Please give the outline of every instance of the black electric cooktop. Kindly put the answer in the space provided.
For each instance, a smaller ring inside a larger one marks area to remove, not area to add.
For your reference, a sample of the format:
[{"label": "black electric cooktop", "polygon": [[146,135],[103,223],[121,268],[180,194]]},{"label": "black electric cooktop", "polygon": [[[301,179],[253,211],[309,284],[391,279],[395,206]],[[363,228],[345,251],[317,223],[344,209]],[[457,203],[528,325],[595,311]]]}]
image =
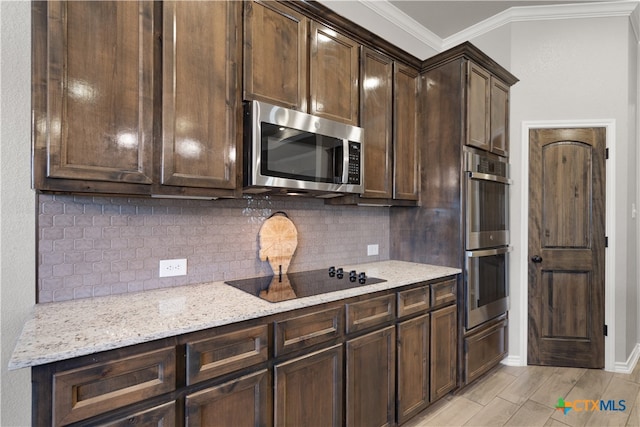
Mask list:
[{"label": "black electric cooktop", "polygon": [[365,272],[345,271],[340,268],[325,269],[290,273],[280,275],[276,275],[229,281],[224,282],[229,285],[271,302],[277,302],[327,293],[384,282],[387,280],[371,277],[367,277]]}]

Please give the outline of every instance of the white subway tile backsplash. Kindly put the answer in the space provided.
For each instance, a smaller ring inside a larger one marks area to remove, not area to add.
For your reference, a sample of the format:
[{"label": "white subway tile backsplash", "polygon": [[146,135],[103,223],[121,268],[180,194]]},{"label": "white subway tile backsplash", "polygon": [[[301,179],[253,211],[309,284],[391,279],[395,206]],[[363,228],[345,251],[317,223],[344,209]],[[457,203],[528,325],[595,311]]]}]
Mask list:
[{"label": "white subway tile backsplash", "polygon": [[[39,195],[38,301],[42,303],[156,289],[212,281],[227,280],[271,274],[269,263],[260,260],[258,254],[258,234],[263,221],[277,211],[285,211],[298,229],[298,246],[290,266],[290,271],[300,271],[344,264],[367,262],[366,245],[374,239],[379,245],[379,260],[389,259],[389,208],[328,206],[320,199],[296,199],[252,198],[212,201]],[[158,267],[160,259],[186,258],[188,262],[187,276],[158,278]]]}]

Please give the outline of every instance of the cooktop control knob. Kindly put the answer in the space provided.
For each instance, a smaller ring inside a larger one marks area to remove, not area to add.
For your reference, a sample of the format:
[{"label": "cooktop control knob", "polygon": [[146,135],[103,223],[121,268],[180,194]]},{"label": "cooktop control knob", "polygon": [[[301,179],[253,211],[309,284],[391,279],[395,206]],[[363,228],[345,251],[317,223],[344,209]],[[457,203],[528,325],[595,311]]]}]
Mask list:
[{"label": "cooktop control knob", "polygon": [[338,279],[342,279],[344,276],[344,271],[342,267],[339,267],[336,272]]},{"label": "cooktop control knob", "polygon": [[330,266],[332,267],[329,267],[328,272],[330,277],[334,277],[336,273],[336,268],[334,266]]},{"label": "cooktop control knob", "polygon": [[362,284],[366,283],[366,276],[365,272],[360,272],[358,276],[358,280],[360,284]]},{"label": "cooktop control knob", "polygon": [[349,274],[349,278],[350,282],[355,282],[357,279],[357,274],[356,270],[351,270]]}]

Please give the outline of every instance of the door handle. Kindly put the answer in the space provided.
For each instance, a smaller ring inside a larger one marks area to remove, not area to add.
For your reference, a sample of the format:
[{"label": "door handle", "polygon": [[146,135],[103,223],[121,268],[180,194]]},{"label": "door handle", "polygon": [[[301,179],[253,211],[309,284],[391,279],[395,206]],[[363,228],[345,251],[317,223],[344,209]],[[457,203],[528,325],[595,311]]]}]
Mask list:
[{"label": "door handle", "polygon": [[536,255],[531,258],[532,263],[533,262],[536,263],[540,263],[544,260],[538,255]]}]

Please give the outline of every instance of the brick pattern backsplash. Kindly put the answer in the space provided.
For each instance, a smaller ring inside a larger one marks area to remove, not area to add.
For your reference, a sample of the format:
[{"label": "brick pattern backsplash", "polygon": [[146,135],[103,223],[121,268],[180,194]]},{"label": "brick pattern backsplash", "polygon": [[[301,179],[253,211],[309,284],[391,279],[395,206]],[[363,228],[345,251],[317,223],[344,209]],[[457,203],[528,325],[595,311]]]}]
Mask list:
[{"label": "brick pattern backsplash", "polygon": [[[263,221],[277,211],[285,211],[298,229],[298,244],[289,271],[299,271],[389,259],[389,208],[344,206],[328,206],[320,199],[254,197],[216,201],[97,197],[60,195],[40,195],[38,223],[38,302],[42,303],[116,294],[206,282],[268,275],[272,273],[269,264],[259,260],[258,234]],[[187,258],[187,276],[159,278],[159,260],[174,258]],[[367,244],[379,244],[379,256],[367,256]]]}]

